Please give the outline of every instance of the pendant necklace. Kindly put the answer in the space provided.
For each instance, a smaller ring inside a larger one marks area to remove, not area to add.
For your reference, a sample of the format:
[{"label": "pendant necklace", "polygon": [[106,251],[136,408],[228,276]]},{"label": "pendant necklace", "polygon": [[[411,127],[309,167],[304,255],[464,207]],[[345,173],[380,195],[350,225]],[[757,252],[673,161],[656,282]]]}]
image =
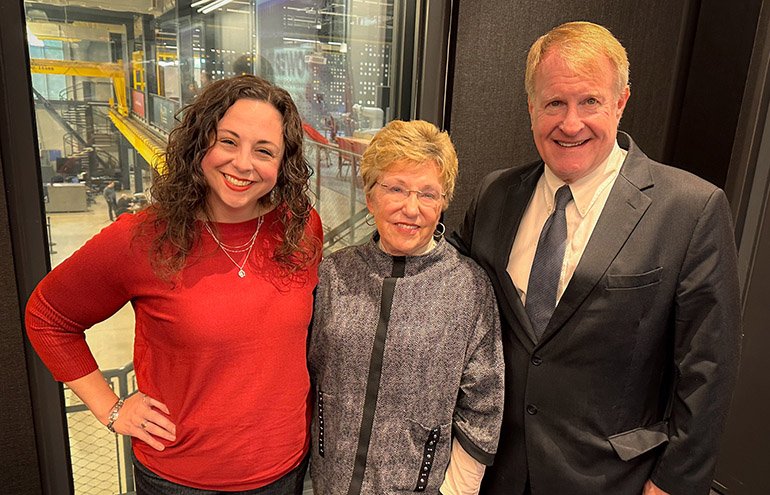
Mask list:
[{"label": "pendant necklace", "polygon": [[[248,260],[257,236],[264,219],[264,217],[260,217],[258,220],[256,229],[254,233],[246,243],[236,246],[230,246],[220,241],[210,227],[207,221],[204,221],[205,228],[230,261],[238,268],[238,276],[243,279],[246,275],[244,268]],[[246,251],[245,257],[240,265],[235,261],[228,251],[235,253]]]}]

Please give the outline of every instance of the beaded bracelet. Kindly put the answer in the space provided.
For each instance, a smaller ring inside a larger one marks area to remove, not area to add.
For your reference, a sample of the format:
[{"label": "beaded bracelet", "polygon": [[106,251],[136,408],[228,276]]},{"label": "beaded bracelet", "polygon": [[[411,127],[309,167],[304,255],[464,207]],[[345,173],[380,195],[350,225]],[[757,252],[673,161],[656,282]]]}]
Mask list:
[{"label": "beaded bracelet", "polygon": [[114,433],[116,433],[113,426],[117,420],[119,415],[119,412],[123,405],[126,398],[119,398],[119,399],[112,408],[109,414],[108,419],[109,421],[107,425],[108,430]]}]

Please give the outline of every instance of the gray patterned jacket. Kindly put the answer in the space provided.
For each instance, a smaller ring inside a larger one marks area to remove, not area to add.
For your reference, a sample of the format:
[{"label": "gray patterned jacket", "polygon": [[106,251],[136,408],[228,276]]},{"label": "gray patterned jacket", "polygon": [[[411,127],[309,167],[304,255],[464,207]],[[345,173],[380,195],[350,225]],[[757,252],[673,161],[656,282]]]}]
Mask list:
[{"label": "gray patterned jacket", "polygon": [[489,280],[483,270],[442,239],[430,253],[414,257],[392,257],[382,252],[373,240],[365,245],[340,250],[322,262],[316,297],[309,355],[310,372],[316,399],[313,416],[311,474],[316,495],[390,494],[412,492],[438,493],[449,459],[452,438],[456,438],[467,452],[484,464],[491,465],[497,445],[502,417],[504,371],[498,309]]}]

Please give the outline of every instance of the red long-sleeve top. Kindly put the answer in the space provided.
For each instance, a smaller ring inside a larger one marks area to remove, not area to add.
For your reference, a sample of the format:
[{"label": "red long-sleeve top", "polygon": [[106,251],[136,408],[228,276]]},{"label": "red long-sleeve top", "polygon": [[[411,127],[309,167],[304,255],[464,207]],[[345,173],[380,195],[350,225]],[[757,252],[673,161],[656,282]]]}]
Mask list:
[{"label": "red long-sleeve top", "polygon": [[[133,449],[139,461],[157,474],[176,483],[207,490],[249,490],[269,484],[299,465],[308,449],[308,402],[309,380],[306,365],[306,338],[312,311],[312,293],[317,281],[317,265],[313,265],[303,274],[286,278],[271,257],[282,235],[278,208],[267,214],[246,267],[247,277],[239,278],[235,267],[205,230],[178,278],[165,282],[152,270],[148,252],[151,236],[135,234],[146,213],[119,217],[45,277],[31,296],[26,309],[26,326],[31,343],[58,381],[79,379],[98,368],[86,343],[84,330],[107,318],[130,301],[135,312],[134,364],[138,389],[166,404],[177,429],[175,442],[162,441],[167,447],[162,453],[133,438]],[[234,224],[215,224],[220,239],[226,244],[239,245],[249,240],[256,227],[256,220]],[[320,219],[314,210],[307,231],[320,241],[322,234]],[[234,253],[233,257],[239,264],[246,253]]]}]

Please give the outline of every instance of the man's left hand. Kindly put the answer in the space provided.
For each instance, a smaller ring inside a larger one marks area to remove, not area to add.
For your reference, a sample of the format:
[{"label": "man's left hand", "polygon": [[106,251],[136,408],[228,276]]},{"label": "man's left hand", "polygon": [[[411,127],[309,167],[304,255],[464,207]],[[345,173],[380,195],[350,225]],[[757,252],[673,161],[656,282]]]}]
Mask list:
[{"label": "man's left hand", "polygon": [[647,480],[644,486],[642,495],[669,495],[669,494],[656,486],[651,480]]}]

